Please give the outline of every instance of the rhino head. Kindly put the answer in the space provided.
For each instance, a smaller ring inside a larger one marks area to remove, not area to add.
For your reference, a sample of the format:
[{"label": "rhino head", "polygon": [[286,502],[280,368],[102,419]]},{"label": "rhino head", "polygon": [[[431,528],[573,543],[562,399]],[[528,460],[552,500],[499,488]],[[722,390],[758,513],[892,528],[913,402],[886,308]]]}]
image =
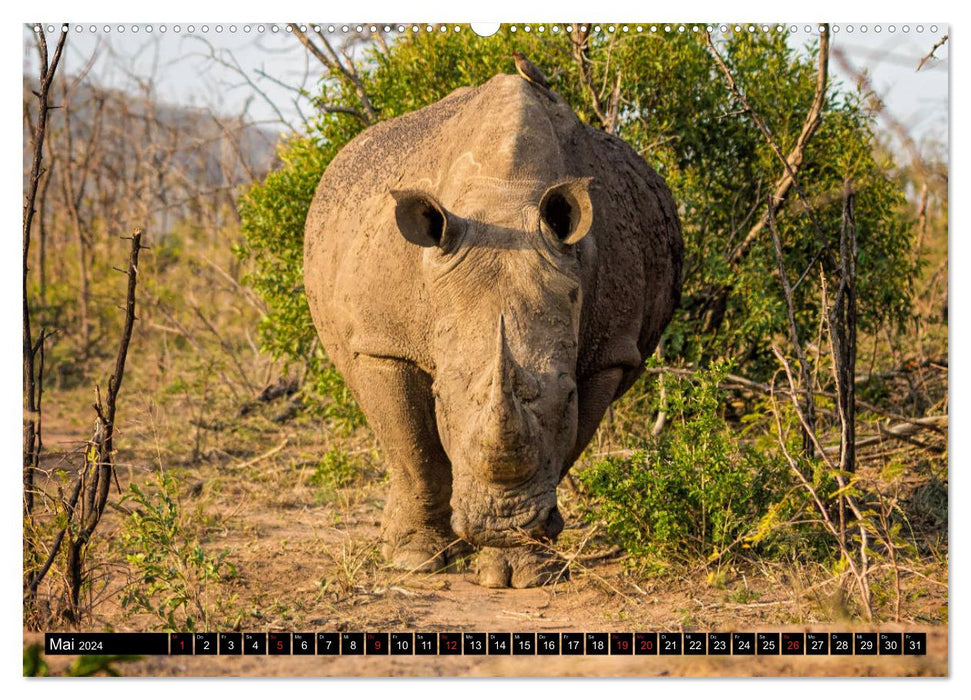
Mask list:
[{"label": "rhino head", "polygon": [[429,329],[436,419],[439,437],[452,465],[452,528],[458,536],[474,545],[505,548],[522,543],[524,535],[540,539],[554,539],[564,527],[556,503],[556,487],[576,442],[578,414],[577,363],[582,292],[578,257],[594,243],[585,238],[594,222],[589,179],[570,177],[554,181],[473,179],[446,206],[427,187],[393,190],[394,219],[402,237],[423,249],[421,268],[433,323]]}]

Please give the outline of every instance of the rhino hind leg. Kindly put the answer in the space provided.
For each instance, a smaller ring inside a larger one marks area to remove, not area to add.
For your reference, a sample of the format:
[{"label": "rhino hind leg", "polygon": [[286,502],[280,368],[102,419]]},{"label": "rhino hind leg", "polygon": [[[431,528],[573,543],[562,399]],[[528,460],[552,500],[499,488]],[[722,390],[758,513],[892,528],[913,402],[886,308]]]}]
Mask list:
[{"label": "rhino hind leg", "polygon": [[352,385],[379,443],[390,474],[390,490],[385,511],[382,535],[384,541],[383,554],[391,567],[409,571],[434,572],[456,567],[468,553],[467,547],[457,539],[450,526],[451,466],[438,438],[430,377],[408,361],[359,355],[354,359],[350,373]]}]

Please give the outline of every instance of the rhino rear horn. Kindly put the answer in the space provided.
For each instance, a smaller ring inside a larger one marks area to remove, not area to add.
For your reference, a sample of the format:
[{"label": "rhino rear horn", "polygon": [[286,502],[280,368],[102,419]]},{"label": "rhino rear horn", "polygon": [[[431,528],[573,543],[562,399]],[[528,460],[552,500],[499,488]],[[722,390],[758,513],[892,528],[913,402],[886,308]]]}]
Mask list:
[{"label": "rhino rear horn", "polygon": [[541,198],[539,207],[541,218],[547,229],[562,242],[569,245],[575,244],[589,232],[593,223],[593,208],[589,192],[589,188],[592,181],[591,177],[565,179],[549,187]]},{"label": "rhino rear horn", "polygon": [[390,192],[395,201],[395,221],[402,235],[408,241],[423,247],[443,247],[452,234],[456,224],[455,218],[429,193],[414,189],[403,189]]}]

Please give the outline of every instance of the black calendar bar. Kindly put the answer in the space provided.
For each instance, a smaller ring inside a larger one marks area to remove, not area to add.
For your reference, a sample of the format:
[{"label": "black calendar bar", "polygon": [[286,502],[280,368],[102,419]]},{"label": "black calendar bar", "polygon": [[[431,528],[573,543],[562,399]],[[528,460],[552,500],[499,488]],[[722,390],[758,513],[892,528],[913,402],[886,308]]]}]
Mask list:
[{"label": "black calendar bar", "polygon": [[49,655],[250,655],[273,656],[318,655],[423,655],[530,656],[543,655],[630,656],[634,655],[805,656],[831,655],[882,656],[927,655],[927,633],[905,632],[590,632],[311,632],[274,632],[216,633],[94,633],[50,632],[45,634],[45,652]]},{"label": "black calendar bar", "polygon": [[45,634],[45,654],[53,655],[169,655],[169,633],[88,633],[50,632]]}]

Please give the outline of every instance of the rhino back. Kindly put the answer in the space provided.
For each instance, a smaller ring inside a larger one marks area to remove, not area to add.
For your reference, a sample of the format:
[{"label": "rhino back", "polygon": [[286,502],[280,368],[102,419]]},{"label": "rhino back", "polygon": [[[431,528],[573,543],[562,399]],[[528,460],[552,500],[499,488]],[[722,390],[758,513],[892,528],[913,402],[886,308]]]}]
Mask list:
[{"label": "rhino back", "polygon": [[675,202],[663,179],[627,144],[613,135],[583,125],[571,144],[579,174],[594,177],[592,197],[595,214],[592,247],[581,250],[594,260],[584,261],[584,305],[582,314],[578,377],[590,376],[613,365],[629,369],[617,395],[626,391],[641,372],[644,360],[654,350],[680,299],[683,240]]}]

